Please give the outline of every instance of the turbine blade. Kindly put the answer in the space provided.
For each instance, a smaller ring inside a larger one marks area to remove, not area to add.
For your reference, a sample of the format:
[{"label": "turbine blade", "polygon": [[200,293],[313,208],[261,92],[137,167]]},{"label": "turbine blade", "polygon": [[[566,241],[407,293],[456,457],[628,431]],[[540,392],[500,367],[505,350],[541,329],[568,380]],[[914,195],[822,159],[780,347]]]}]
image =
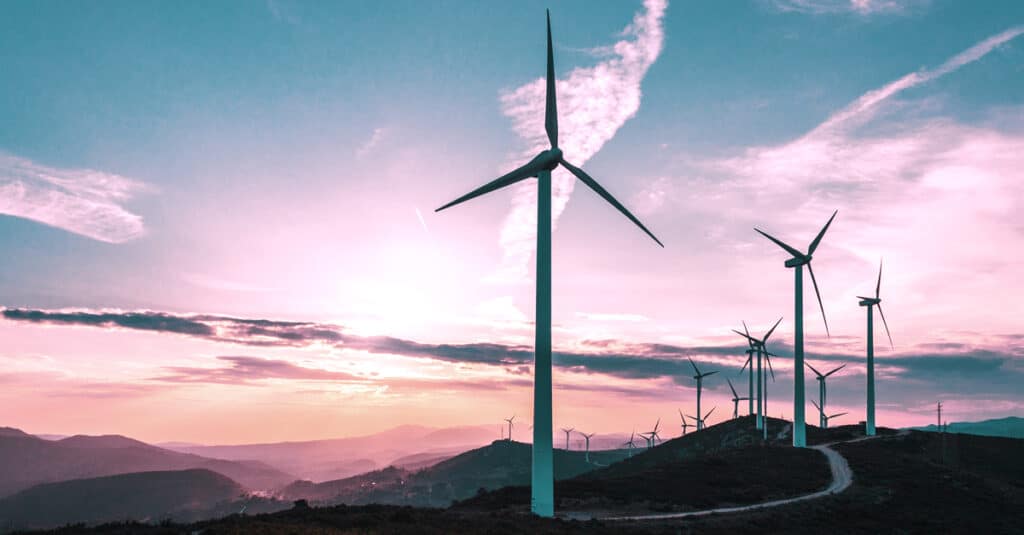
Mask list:
[{"label": "turbine blade", "polygon": [[792,255],[797,258],[803,258],[805,255],[796,249],[775,238],[759,229],[755,228],[754,230],[767,238],[785,250]]},{"label": "turbine blade", "polygon": [[876,306],[878,306],[879,312],[883,321],[883,325],[885,326],[886,333],[888,338],[890,342],[891,348],[894,349],[894,345],[892,341],[888,326],[880,303]]},{"label": "turbine blade", "polygon": [[552,148],[558,148],[558,135],[557,112],[555,84],[555,78],[553,60],[553,53],[552,38],[550,20],[550,13],[548,9],[547,14],[547,80],[546,101],[545,128]]},{"label": "turbine blade", "polygon": [[693,363],[692,358],[688,357],[688,359],[694,369],[696,374],[698,375],[702,375],[701,374],[699,370],[696,366],[694,362]]},{"label": "turbine blade", "polygon": [[704,377],[705,377],[718,373],[718,371],[712,371],[707,373],[706,373],[701,376]]},{"label": "turbine blade", "polygon": [[536,175],[539,169],[532,161],[525,165],[514,170],[509,173],[498,178],[483,186],[436,209],[435,212],[439,212],[453,206],[474,198],[507,186]]},{"label": "turbine blade", "polygon": [[842,413],[834,414],[828,417],[830,419],[848,414],[848,413],[843,412],[845,413]]},{"label": "turbine blade", "polygon": [[820,408],[818,404],[813,400],[811,400],[812,405],[820,411]]},{"label": "turbine blade", "polygon": [[827,336],[830,337],[830,334],[827,321],[824,310],[819,290],[812,267],[809,262],[807,265],[812,281],[822,315],[826,330]]},{"label": "turbine blade", "polygon": [[832,215],[826,224],[819,233],[816,237],[811,243],[808,248],[808,255],[813,255],[821,240],[837,213],[838,211],[837,209]]},{"label": "turbine blade", "polygon": [[727,382],[733,394],[734,398],[738,397],[738,395],[735,389],[732,384],[730,379],[727,378]]},{"label": "turbine blade", "polygon": [[752,353],[745,362],[740,371],[739,374],[742,374],[745,369],[746,369],[748,365],[751,365],[752,359]]},{"label": "turbine blade", "polygon": [[768,340],[771,335],[777,327],[781,322],[783,318],[781,317],[777,321],[764,337],[762,340],[762,343],[767,343]]},{"label": "turbine blade", "polygon": [[765,355],[765,359],[768,365],[768,366],[772,380],[775,381],[775,377],[770,357],[770,353],[766,352]]},{"label": "turbine blade", "polygon": [[818,377],[822,377],[823,375],[810,364],[809,362],[805,361],[805,365],[813,371]]},{"label": "turbine blade", "polygon": [[705,414],[704,419],[705,420],[709,417],[712,412],[718,407],[716,406],[715,406]]},{"label": "turbine blade", "polygon": [[844,364],[840,366],[827,373],[825,376],[827,377],[839,371],[847,365],[845,364]]},{"label": "turbine blade", "polygon": [[659,246],[664,247],[663,243],[650,232],[641,222],[598,183],[581,169],[562,159],[561,164],[580,180],[587,185],[634,223],[658,244]]},{"label": "turbine blade", "polygon": [[880,299],[880,287],[882,271],[882,260],[880,260],[880,265],[878,279],[876,287],[876,299]]}]

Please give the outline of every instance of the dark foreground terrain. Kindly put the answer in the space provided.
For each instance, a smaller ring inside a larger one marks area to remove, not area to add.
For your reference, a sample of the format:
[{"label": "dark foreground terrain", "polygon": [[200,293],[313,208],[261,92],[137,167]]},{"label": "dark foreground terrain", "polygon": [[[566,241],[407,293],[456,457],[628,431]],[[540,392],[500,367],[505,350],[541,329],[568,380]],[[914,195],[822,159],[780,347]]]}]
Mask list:
[{"label": "dark foreground terrain", "polygon": [[[110,524],[93,528],[68,527],[51,533],[144,533],[148,534],[207,533],[533,533],[872,533],[1021,533],[1024,521],[1024,440],[953,434],[914,432],[834,445],[848,461],[854,473],[854,484],[842,494],[768,509],[660,521],[542,520],[526,514],[516,489],[487,493],[447,509],[434,509],[376,505],[311,508],[299,507],[278,513],[231,517],[185,525]],[[677,484],[694,490],[679,490],[677,496],[708,496],[707,503],[715,506],[744,501],[715,487],[725,488],[723,477],[714,470],[696,470]],[[609,467],[560,483],[556,491],[562,504],[559,514],[581,516],[587,513],[571,509],[572,501],[588,493],[606,477],[611,481],[616,471]],[[741,452],[758,450],[773,455],[784,449],[773,445],[709,452],[695,458],[654,463],[672,471],[672,463],[698,463],[717,458],[729,465],[741,460]],[[625,504],[633,495],[643,502],[645,490],[638,486],[616,494],[602,494],[597,498],[634,511],[651,505]],[[744,493],[745,481],[770,481],[774,477],[748,458],[738,463],[747,469],[745,477],[736,482]],[[661,455],[671,459],[674,455],[668,447]],[[829,430],[829,435],[856,431]],[[721,474],[733,469],[717,465]]]}]

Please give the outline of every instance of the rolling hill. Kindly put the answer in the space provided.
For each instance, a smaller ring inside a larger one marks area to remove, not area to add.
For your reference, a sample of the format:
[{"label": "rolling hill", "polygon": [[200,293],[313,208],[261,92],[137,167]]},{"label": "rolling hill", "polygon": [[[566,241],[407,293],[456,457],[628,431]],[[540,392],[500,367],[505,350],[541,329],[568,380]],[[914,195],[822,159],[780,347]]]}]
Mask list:
[{"label": "rolling hill", "polygon": [[[1024,418],[1011,416],[1010,417],[973,422],[960,422],[948,423],[947,433],[961,433],[986,436],[1013,438],[1024,438]],[[939,430],[935,423],[927,426],[911,428],[917,430],[934,432]]]},{"label": "rolling hill", "polygon": [[0,498],[39,484],[138,472],[195,469],[207,469],[231,478],[249,490],[268,490],[291,482],[296,478],[257,461],[227,461],[167,450],[122,436],[74,436],[58,440],[44,440],[17,430],[6,428],[0,437]]}]

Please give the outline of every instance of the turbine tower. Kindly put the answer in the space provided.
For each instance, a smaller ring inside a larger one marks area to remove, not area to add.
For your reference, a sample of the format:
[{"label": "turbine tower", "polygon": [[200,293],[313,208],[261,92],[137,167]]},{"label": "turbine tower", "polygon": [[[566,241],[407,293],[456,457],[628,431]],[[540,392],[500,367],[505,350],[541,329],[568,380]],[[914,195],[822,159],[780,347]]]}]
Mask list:
[{"label": "turbine tower", "polygon": [[[764,428],[764,418],[767,414],[766,401],[766,397],[762,392],[766,387],[766,379],[763,372],[762,357],[768,361],[767,354],[766,344],[771,335],[784,318],[780,317],[770,330],[760,340],[751,336],[744,320],[743,322],[744,330],[743,334],[733,328],[733,332],[747,339],[751,351],[755,352],[757,356],[757,416],[755,419],[755,425],[758,430]],[[753,367],[753,363],[748,360],[752,371]],[[772,377],[774,381],[774,375],[772,371]]]},{"label": "turbine tower", "polygon": [[876,435],[875,418],[875,395],[874,372],[874,351],[873,328],[873,307],[877,306],[892,348],[894,347],[881,305],[880,292],[880,287],[882,271],[882,264],[880,260],[878,280],[876,287],[876,294],[874,298],[858,296],[860,306],[867,306],[867,389],[866,426],[865,435],[870,436]]},{"label": "turbine tower", "polygon": [[733,417],[734,419],[738,418],[738,410],[739,402],[743,400],[747,400],[749,397],[739,397],[734,387],[731,382],[731,380],[727,379],[727,382],[732,392],[733,396],[732,400],[734,404],[734,408]]},{"label": "turbine tower", "polygon": [[514,415],[510,418],[505,419],[505,420],[508,424],[508,441],[511,442],[512,440],[512,433],[513,423],[512,423],[515,417],[515,415]]},{"label": "turbine tower", "polygon": [[570,433],[576,429],[573,428],[562,428],[561,430],[565,433],[566,437],[566,451],[570,451]]},{"label": "turbine tower", "polygon": [[595,435],[595,433],[587,434],[580,431],[576,431],[584,437],[585,441],[585,462],[590,463],[589,456],[589,442],[591,438]]},{"label": "turbine tower", "polygon": [[440,211],[485,194],[511,185],[531,177],[537,177],[537,208],[535,357],[534,370],[534,432],[532,448],[531,511],[538,516],[554,517],[553,477],[551,325],[551,171],[560,165],[589,187],[663,247],[662,243],[632,214],[596,181],[581,169],[566,161],[558,144],[558,126],[550,16],[548,11],[547,20],[547,59],[545,129],[551,146],[524,165],[435,210]]},{"label": "turbine tower", "polygon": [[[715,374],[717,371],[702,373],[700,371],[690,357],[687,357],[694,369],[696,374],[693,378],[697,381],[697,412],[698,418],[701,414],[701,407],[702,385],[703,379],[708,376]],[[703,429],[702,419],[698,419],[697,424],[697,431]]]},{"label": "turbine tower", "polygon": [[794,415],[792,441],[794,447],[806,447],[805,408],[804,359],[803,300],[803,266],[806,265],[809,271],[822,314],[827,334],[830,335],[819,291],[811,264],[812,257],[821,240],[837,213],[836,210],[826,224],[810,244],[805,254],[764,232],[759,229],[754,229],[793,256],[785,262],[785,267],[794,268],[795,280],[795,296],[794,301],[795,307],[794,364]]},{"label": "turbine tower", "polygon": [[816,376],[819,383],[819,400],[817,405],[819,409],[819,427],[826,428],[827,422],[824,411],[826,406],[827,398],[827,388],[826,379],[846,366],[844,364],[824,374],[821,373],[817,370],[807,361],[806,364]]}]

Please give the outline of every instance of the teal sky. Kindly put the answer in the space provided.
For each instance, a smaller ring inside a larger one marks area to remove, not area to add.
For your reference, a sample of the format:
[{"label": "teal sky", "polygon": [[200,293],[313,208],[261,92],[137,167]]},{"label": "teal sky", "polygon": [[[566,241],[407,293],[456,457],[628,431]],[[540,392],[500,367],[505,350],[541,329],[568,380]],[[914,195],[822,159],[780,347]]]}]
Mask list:
[{"label": "teal sky", "polygon": [[[1024,351],[1017,340],[1023,307],[1017,275],[1024,266],[1023,252],[1024,155],[1024,3],[1015,1],[831,0],[672,1],[656,21],[632,33],[623,30],[658,1],[461,2],[457,1],[308,2],[271,0],[239,2],[0,1],[0,282],[0,305],[10,308],[146,311],[329,322],[366,335],[385,335],[432,343],[529,343],[533,272],[514,239],[515,193],[505,191],[438,215],[432,209],[500,174],[532,147],[530,133],[502,98],[543,75],[543,13],[551,8],[558,78],[587,102],[639,91],[638,108],[617,121],[595,112],[586,128],[606,132],[583,166],[638,215],[667,246],[661,251],[585,188],[567,194],[555,237],[555,347],[579,347],[588,339],[705,347],[736,343],[728,332],[744,318],[760,326],[792,313],[791,284],[781,253],[752,233],[755,225],[804,246],[834,208],[840,212],[817,268],[827,312],[840,341],[818,340],[820,356],[831,358],[862,354],[863,316],[853,296],[870,290],[884,255],[896,354],[912,357],[968,356],[999,360],[976,377],[978,389],[996,372],[1024,375]],[[38,373],[37,356],[51,358],[71,389],[86,383],[149,384],[145,371],[105,378],[101,359],[129,358],[120,342],[110,342],[108,356],[77,357],[74,338],[91,330],[63,328],[67,347],[34,346],[40,327],[5,319],[2,331],[23,341],[0,354],[12,374]],[[607,47],[639,37],[659,46],[648,64],[605,82],[576,88],[570,78],[577,69],[600,71],[618,59]],[[139,366],[212,365],[239,347],[184,348],[156,334]],[[907,421],[945,392],[940,376],[930,376],[911,399],[892,400],[889,417]],[[333,353],[264,354],[245,346],[246,354],[333,369],[352,356]],[[914,72],[922,77],[844,119],[841,128],[822,127],[846,109]],[[1020,411],[1024,398],[1000,386],[977,394],[1007,412]],[[962,62],[950,59],[993,38],[992,46]],[[857,407],[855,378],[836,398]],[[818,312],[807,304],[807,325],[821,326]],[[890,369],[895,379],[914,370],[909,365]],[[960,344],[957,351],[937,351],[931,344]],[[793,330],[787,320],[779,330],[783,343]],[[495,406],[526,395],[516,389]],[[87,424],[53,421],[55,428]],[[43,401],[23,410],[43,412]]]}]

